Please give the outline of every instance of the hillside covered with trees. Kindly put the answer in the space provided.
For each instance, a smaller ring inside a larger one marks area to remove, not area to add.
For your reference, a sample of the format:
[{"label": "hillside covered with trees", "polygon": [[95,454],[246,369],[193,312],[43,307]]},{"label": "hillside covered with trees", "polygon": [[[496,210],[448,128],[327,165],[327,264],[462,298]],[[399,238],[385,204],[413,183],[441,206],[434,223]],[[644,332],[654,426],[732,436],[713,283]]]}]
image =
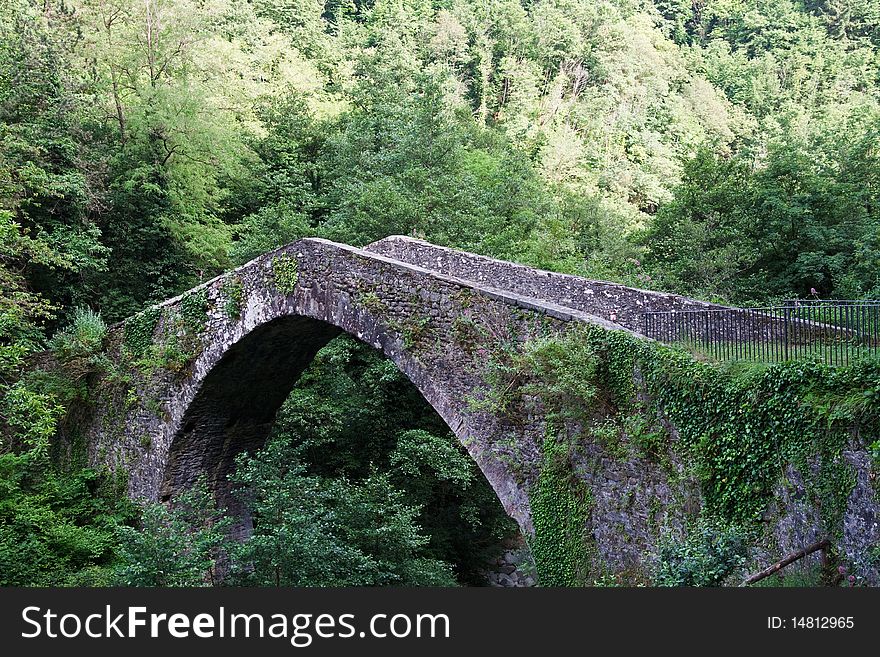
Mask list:
[{"label": "hillside covered with trees", "polygon": [[[0,0],[0,423],[0,584],[199,584],[219,552],[228,553],[227,581],[250,584],[474,584],[488,551],[514,531],[485,481],[442,422],[394,366],[351,339],[336,340],[321,353],[285,404],[268,447],[240,462],[237,476],[253,512],[267,521],[242,545],[228,545],[218,513],[197,491],[176,509],[138,507],[124,499],[125,482],[52,449],[55,430],[85,403],[85,380],[99,358],[107,326],[282,244],[311,235],[360,246],[395,233],[556,271],[746,306],[811,295],[841,299],[880,298],[880,3],[876,0],[212,0]],[[23,367],[28,358],[47,349],[77,365],[80,375],[61,380]]]}]

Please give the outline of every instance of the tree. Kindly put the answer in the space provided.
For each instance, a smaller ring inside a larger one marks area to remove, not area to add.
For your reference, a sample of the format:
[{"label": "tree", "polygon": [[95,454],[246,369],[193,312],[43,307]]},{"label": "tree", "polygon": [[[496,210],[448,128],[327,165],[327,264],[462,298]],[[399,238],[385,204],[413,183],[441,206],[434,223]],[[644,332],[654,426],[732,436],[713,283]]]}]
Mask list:
[{"label": "tree", "polygon": [[657,278],[661,287],[699,295],[718,294],[734,298],[739,290],[739,276],[756,262],[755,245],[745,237],[749,232],[748,223],[752,219],[745,213],[747,185],[750,181],[750,167],[740,159],[727,160],[717,157],[709,152],[703,151],[686,165],[681,185],[676,189],[673,200],[661,209],[644,239],[647,248],[646,265]]},{"label": "tree", "polygon": [[253,534],[232,555],[234,581],[255,585],[294,586],[322,586],[453,583],[444,564],[423,557],[419,552],[427,541],[413,521],[418,509],[400,503],[400,493],[389,486],[387,480],[369,478],[359,485],[341,479],[328,479],[307,475],[291,440],[275,439],[256,455],[240,457],[233,480],[254,524]]},{"label": "tree", "polygon": [[[107,250],[100,242],[100,232],[89,213],[101,202],[96,169],[100,169],[101,156],[89,147],[79,130],[82,108],[67,62],[71,47],[66,30],[76,28],[76,19],[65,7],[19,0],[4,0],[0,5],[0,220],[4,236],[4,269],[14,257],[18,262],[18,281],[3,290],[37,293],[58,306],[82,303],[90,291],[81,287],[82,278],[105,270]],[[38,310],[35,295],[28,301],[21,297],[27,315],[36,311],[41,320],[50,320],[48,313]]]},{"label": "tree", "polygon": [[0,586],[90,586],[109,585],[113,578],[117,527],[134,519],[134,508],[124,495],[124,484],[108,472],[76,467],[61,469],[45,455],[29,449],[25,452],[0,454]]},{"label": "tree", "polygon": [[231,544],[228,532],[233,519],[225,515],[225,511],[216,507],[206,483],[203,478],[176,500],[171,507],[158,503],[146,504],[141,511],[139,527],[122,526],[117,529],[119,561],[115,572],[116,582],[126,586],[154,586],[188,587],[220,584],[221,579],[218,569],[222,567],[222,561]]}]

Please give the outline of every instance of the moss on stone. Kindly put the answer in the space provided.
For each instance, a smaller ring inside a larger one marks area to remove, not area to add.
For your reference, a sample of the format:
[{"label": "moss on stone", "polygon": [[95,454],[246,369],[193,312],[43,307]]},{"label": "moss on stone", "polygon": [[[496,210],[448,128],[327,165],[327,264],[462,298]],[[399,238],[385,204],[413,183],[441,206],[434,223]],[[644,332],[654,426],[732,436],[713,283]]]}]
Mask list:
[{"label": "moss on stone", "polygon": [[155,330],[162,313],[161,307],[150,307],[125,321],[123,342],[124,348],[135,357],[143,356],[152,344]]},{"label": "moss on stone", "polygon": [[274,283],[277,290],[285,295],[290,295],[295,291],[298,281],[299,271],[298,262],[294,256],[286,253],[273,257],[272,264]]},{"label": "moss on stone", "polygon": [[220,290],[225,299],[223,307],[224,314],[233,321],[239,319],[242,309],[244,297],[244,288],[241,280],[236,274],[230,274],[222,283]]}]

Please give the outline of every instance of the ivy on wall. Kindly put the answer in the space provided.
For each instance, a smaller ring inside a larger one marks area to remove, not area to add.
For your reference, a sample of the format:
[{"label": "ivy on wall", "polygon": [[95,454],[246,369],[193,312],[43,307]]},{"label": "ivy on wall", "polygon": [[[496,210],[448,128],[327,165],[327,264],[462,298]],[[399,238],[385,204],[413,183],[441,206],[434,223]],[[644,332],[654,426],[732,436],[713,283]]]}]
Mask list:
[{"label": "ivy on wall", "polygon": [[530,546],[536,566],[539,581],[545,586],[576,586],[586,584],[589,573],[590,549],[592,545],[591,537],[586,534],[592,506],[592,499],[589,487],[575,477],[570,460],[570,445],[549,434],[543,443],[543,460],[538,481],[531,493],[532,516],[535,534]]},{"label": "ivy on wall", "polygon": [[125,321],[123,343],[130,354],[136,357],[144,355],[152,344],[155,330],[162,313],[161,307],[150,307]]},{"label": "ivy on wall", "polygon": [[838,538],[842,531],[842,519],[847,499],[855,484],[854,472],[842,456],[854,433],[878,430],[878,409],[864,403],[865,388],[880,386],[880,365],[867,361],[848,368],[834,368],[815,362],[797,362],[739,368],[695,361],[689,354],[654,345],[644,345],[634,365],[643,372],[648,395],[653,401],[653,410],[662,412],[678,430],[682,447],[693,460],[701,483],[708,516],[743,524],[759,521],[779,484],[786,484],[786,466],[793,466],[804,479],[811,497],[820,511],[825,533],[831,538]]},{"label": "ivy on wall", "polygon": [[179,312],[185,333],[190,336],[196,336],[202,333],[206,327],[207,313],[209,309],[210,305],[207,288],[202,288],[186,293],[181,299],[179,303]]},{"label": "ivy on wall", "polygon": [[298,263],[295,257],[289,254],[282,254],[272,258],[272,266],[275,286],[278,291],[285,295],[289,295],[294,292],[298,281]]},{"label": "ivy on wall", "polygon": [[229,319],[236,320],[240,317],[244,298],[244,288],[241,280],[236,274],[230,274],[223,282],[221,288],[221,292],[226,299],[223,308],[224,312]]},{"label": "ivy on wall", "polygon": [[[842,369],[812,362],[747,365],[700,361],[687,351],[646,341],[623,331],[609,331],[593,326],[576,326],[560,336],[543,337],[513,349],[499,349],[487,369],[488,390],[481,409],[513,414],[540,402],[551,426],[567,427],[544,440],[544,461],[530,494],[535,530],[533,552],[543,585],[583,583],[590,555],[589,519],[591,494],[574,475],[568,454],[574,445],[620,427],[627,445],[605,450],[613,458],[640,456],[663,460],[672,450],[700,483],[703,501],[702,517],[728,525],[756,529],[779,487],[789,484],[787,477],[793,467],[804,481],[811,504],[819,511],[823,533],[833,540],[842,537],[845,507],[856,482],[854,468],[844,459],[844,451],[856,436],[870,445],[880,430],[880,405],[874,403],[880,390],[880,363],[869,359]],[[657,431],[659,416],[675,427],[677,438],[674,445],[667,430]],[[571,431],[572,419],[580,423],[580,430]]]}]

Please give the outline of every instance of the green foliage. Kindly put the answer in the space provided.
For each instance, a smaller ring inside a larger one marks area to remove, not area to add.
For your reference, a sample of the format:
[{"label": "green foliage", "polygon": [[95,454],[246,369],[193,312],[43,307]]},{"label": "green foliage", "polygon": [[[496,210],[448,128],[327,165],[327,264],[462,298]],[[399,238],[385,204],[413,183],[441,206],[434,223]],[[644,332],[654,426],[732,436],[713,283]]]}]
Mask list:
[{"label": "green foliage", "polygon": [[189,337],[194,338],[200,334],[205,330],[207,322],[207,312],[210,306],[207,288],[203,287],[193,291],[189,292],[183,296],[179,303],[179,311],[183,324],[184,329]]},{"label": "green foliage", "polygon": [[88,308],[77,308],[73,313],[70,325],[55,335],[50,343],[50,347],[62,361],[70,361],[94,356],[102,350],[107,336],[107,326],[99,314]]},{"label": "green foliage", "polygon": [[38,344],[40,335],[38,323],[52,317],[54,308],[49,301],[29,289],[27,278],[21,273],[27,263],[53,267],[64,266],[67,260],[53,251],[49,245],[28,235],[28,231],[14,221],[12,213],[0,209],[0,288],[3,292],[0,296],[0,368],[7,372],[19,363],[24,353]]},{"label": "green foliage", "polygon": [[133,519],[134,509],[124,496],[125,483],[108,473],[89,469],[61,472],[36,453],[0,454],[0,586],[70,586],[109,585],[112,579],[117,527]]},{"label": "green foliage", "polygon": [[[161,368],[184,373],[198,350],[208,308],[206,290],[185,297],[176,315],[148,306],[183,292],[235,264],[308,235],[361,245],[395,232],[560,271],[714,298],[754,302],[818,290],[822,296],[875,297],[880,293],[880,165],[877,154],[880,21],[871,1],[648,2],[376,2],[320,7],[214,1],[207,12],[196,0],[116,5],[0,0],[0,414],[4,423],[2,449],[46,448],[59,421],[87,398],[84,381],[102,366],[99,323],[74,310],[89,305],[110,322],[125,319],[123,349],[145,374]],[[487,395],[474,408],[505,413],[537,396],[556,420],[585,423],[600,443],[662,459],[667,443],[651,415],[657,409],[634,400],[633,367],[643,368],[649,394],[680,427],[713,514],[747,522],[763,508],[785,459],[795,462],[822,504],[827,526],[835,528],[851,475],[842,457],[846,425],[875,422],[877,378],[873,374],[780,366],[734,378],[671,351],[649,349],[613,334],[534,342],[524,354],[506,345],[492,359]],[[501,530],[482,483],[457,497],[446,489],[440,465],[419,450],[449,435],[393,370],[348,347],[334,347],[308,373],[284,412],[305,448],[308,475],[366,481],[371,460],[383,475],[393,454],[403,468],[419,468],[442,494],[394,479],[431,537],[427,552],[440,560],[468,559],[466,542],[481,546]],[[53,341],[65,372],[20,378],[24,362],[62,324]],[[299,278],[295,259],[285,254],[272,263],[280,293],[292,294]],[[455,323],[461,349],[478,350],[474,322]],[[241,293],[230,283],[222,310],[233,320],[241,312]],[[431,337],[429,325],[403,327],[411,348]]]},{"label": "green foliage", "polygon": [[779,572],[769,576],[750,585],[757,588],[795,587],[796,588],[827,586],[828,582],[826,581],[822,567],[818,565],[806,567],[797,567],[792,565]]},{"label": "green foliage", "polygon": [[551,421],[575,420],[585,422],[595,414],[596,399],[598,394],[597,378],[600,361],[594,345],[579,327],[561,336],[540,337],[526,342],[523,346],[507,343],[496,345],[484,374],[486,385],[482,391],[482,398],[471,400],[471,408],[506,414],[532,397],[538,398]]},{"label": "green foliage", "polygon": [[265,586],[366,584],[370,561],[355,548],[344,543],[330,531],[332,495],[321,486],[318,480],[305,476],[304,469],[291,453],[289,442],[274,439],[259,453],[251,457],[244,455],[238,461],[234,482],[240,487],[243,501],[254,516],[254,533],[233,556],[233,581]]},{"label": "green foliage", "polygon": [[[219,0],[206,13],[190,0],[111,11],[99,3],[72,12],[64,3],[3,0],[0,58],[0,196],[4,227],[4,282],[29,309],[45,316],[47,303],[70,309],[90,299],[112,322],[194,285],[222,269],[304,236],[319,235],[359,245],[398,232],[559,270],[716,296],[747,299],[817,290],[836,295],[869,294],[876,288],[878,163],[876,158],[878,20],[869,2],[826,2],[690,3],[676,1],[598,4],[582,1],[478,4],[468,0],[441,7],[381,0],[367,8],[296,9],[299,19],[261,2],[242,6]],[[146,24],[157,39],[139,43]]]},{"label": "green foliage", "polygon": [[414,522],[420,510],[403,502],[403,492],[391,485],[387,475],[374,472],[359,483],[342,479],[327,479],[308,475],[289,439],[275,439],[256,455],[239,459],[233,481],[240,486],[240,496],[254,518],[254,533],[239,547],[232,551],[233,577],[236,581],[252,585],[297,586],[387,585],[451,585],[455,582],[447,564],[427,557],[423,550],[429,539]]},{"label": "green foliage", "polygon": [[[642,340],[624,332],[587,327],[555,338],[540,338],[506,354],[508,378],[491,377],[499,368],[489,363],[487,398],[500,400],[500,409],[523,403],[534,394],[540,396],[550,419],[569,438],[545,438],[543,465],[530,495],[535,531],[532,547],[542,583],[582,583],[592,557],[583,533],[588,525],[590,492],[576,475],[571,458],[572,446],[591,438],[613,457],[627,458],[631,446],[645,457],[665,463],[670,442],[656,422],[659,413],[677,429],[676,449],[687,464],[685,475],[699,480],[705,520],[713,525],[758,528],[777,489],[788,484],[786,467],[793,466],[806,485],[810,501],[819,509],[823,532],[833,539],[843,532],[843,514],[856,481],[853,467],[842,457],[855,427],[871,436],[880,426],[878,406],[866,402],[880,379],[880,364],[869,359],[847,369],[808,362],[794,362],[736,370],[694,359],[689,353]],[[664,547],[666,557],[696,563],[675,568],[702,572],[711,584],[732,562],[717,555],[733,557],[723,531],[720,548],[701,525],[694,531],[705,535],[679,554]],[[664,573],[667,581],[696,582],[697,575],[677,575]],[[717,557],[725,563],[718,566],[705,565]],[[637,397],[636,376],[644,384]],[[558,376],[561,367],[568,367],[567,377]]]},{"label": "green foliage", "polygon": [[869,446],[869,450],[872,457],[876,465],[880,466],[880,439],[873,441]]},{"label": "green foliage", "polygon": [[530,494],[530,500],[535,533],[530,546],[537,570],[538,580],[542,586],[581,586],[587,582],[592,566],[592,537],[588,534],[592,505],[591,491],[587,485],[576,477],[570,457],[570,446],[549,434],[544,440],[542,465],[537,483]]},{"label": "green foliage", "polygon": [[83,305],[90,292],[82,287],[83,280],[106,272],[107,246],[101,242],[93,205],[101,190],[93,166],[99,166],[104,157],[83,136],[81,98],[71,79],[71,54],[68,36],[77,29],[69,22],[70,10],[65,7],[47,6],[27,0],[5,0],[0,6],[0,238],[0,318],[9,310],[9,303],[19,305],[19,320],[48,319],[51,307]]},{"label": "green foliage", "polygon": [[422,508],[418,521],[430,539],[427,549],[428,554],[455,567],[457,580],[463,583],[484,584],[481,572],[497,552],[499,544],[519,531],[513,520],[506,515],[491,487],[455,437],[448,433],[440,434],[412,428],[398,434],[395,446],[388,459],[387,471],[394,485],[405,492],[407,502]]},{"label": "green foliage", "polygon": [[244,289],[241,279],[237,276],[233,274],[225,279],[221,287],[221,292],[226,298],[223,308],[224,312],[229,319],[236,320],[240,317],[242,309],[242,305],[244,297]]},{"label": "green foliage", "polygon": [[[22,447],[44,456],[48,451],[50,440],[55,434],[58,422],[66,411],[55,395],[34,389],[25,381],[20,381],[5,388],[2,403],[0,403],[0,415],[7,426],[16,432],[14,447]],[[0,442],[0,449],[9,449],[10,445]]]},{"label": "green foliage", "polygon": [[662,537],[658,549],[658,559],[655,576],[656,585],[671,587],[691,586],[708,587],[722,585],[728,577],[740,570],[745,562],[748,546],[747,538],[739,528],[722,526],[701,520],[696,526],[691,528],[684,537],[669,535]]},{"label": "green foliage", "polygon": [[161,308],[151,306],[125,321],[123,333],[123,343],[128,352],[135,357],[143,356],[149,349],[153,343],[154,334],[159,320],[162,314]]},{"label": "green foliage", "polygon": [[114,576],[116,584],[127,586],[159,586],[188,587],[218,584],[219,579],[215,570],[218,558],[233,545],[227,533],[234,519],[226,516],[224,510],[216,508],[205,480],[201,479],[190,489],[179,496],[171,508],[159,503],[146,504],[141,511],[138,527],[118,526],[117,533],[119,560],[115,568]]},{"label": "green foliage", "polygon": [[280,410],[273,433],[276,438],[290,440],[307,475],[320,477],[328,486],[341,479],[353,485],[376,476],[387,476],[393,489],[403,494],[401,501],[408,507],[420,510],[413,521],[430,541],[418,551],[427,559],[452,565],[458,582],[482,583],[481,572],[501,541],[515,533],[515,526],[501,506],[495,494],[475,464],[441,420],[395,365],[349,337],[340,337],[323,349],[298,381],[289,399]]},{"label": "green foliage", "polygon": [[201,288],[184,294],[175,307],[150,307],[125,321],[123,332],[123,344],[125,353],[140,370],[144,376],[148,377],[159,368],[178,373],[184,372],[202,348],[200,337],[206,329],[210,304],[207,288]]},{"label": "green foliage", "polygon": [[390,454],[389,461],[394,476],[400,480],[419,478],[428,475],[442,482],[446,482],[460,489],[466,488],[476,479],[474,470],[466,458],[462,458],[461,451],[448,436],[439,436],[421,429],[409,429],[398,435],[394,451]]},{"label": "green foliage", "polygon": [[[750,157],[722,158],[704,151],[685,166],[684,178],[671,203],[663,207],[645,238],[648,251],[646,262],[663,286],[682,292],[703,295],[718,294],[737,301],[762,301],[770,297],[804,297],[814,288],[824,297],[859,298],[876,292],[878,280],[873,264],[878,256],[876,240],[880,223],[873,209],[880,194],[880,160],[859,141],[863,138],[845,132],[843,137],[818,136],[806,143],[792,138],[774,144],[760,168],[752,164]],[[880,125],[880,112],[854,112],[847,122]]]},{"label": "green foliage", "polygon": [[472,403],[473,408],[505,413],[517,408],[523,413],[526,400],[537,398],[548,420],[548,431],[543,444],[543,458],[538,480],[530,492],[530,501],[535,532],[531,547],[540,583],[547,586],[578,586],[589,582],[593,554],[591,538],[588,534],[593,495],[588,486],[577,478],[571,457],[575,436],[569,436],[566,429],[571,421],[587,426],[599,441],[616,453],[618,428],[611,427],[613,441],[607,437],[608,424],[601,421],[593,423],[602,410],[599,402],[601,354],[591,332],[575,329],[557,337],[539,337],[520,346],[504,345],[493,354],[484,375],[487,384],[480,399]]},{"label": "green foliage", "polygon": [[275,288],[284,295],[290,295],[295,291],[298,278],[298,262],[295,257],[289,254],[282,254],[273,258],[272,264]]},{"label": "green foliage", "polygon": [[405,322],[401,328],[401,332],[403,336],[403,342],[404,348],[411,350],[425,343],[432,333],[431,322],[431,317],[422,317],[417,319],[410,319]]},{"label": "green foliage", "polygon": [[103,371],[109,367],[109,359],[104,352],[104,348],[108,333],[106,324],[98,313],[86,308],[76,308],[71,317],[71,323],[52,337],[49,346],[58,358],[62,366],[59,372],[47,373],[43,377],[38,371],[27,375],[32,379],[54,380],[56,393],[59,387],[66,390],[66,394],[59,395],[66,404],[86,400],[88,396],[87,386],[90,375]]},{"label": "green foliage", "polygon": [[378,296],[375,292],[368,292],[357,295],[359,302],[367,309],[374,313],[379,314],[387,311],[387,307],[383,301]]},{"label": "green foliage", "polygon": [[[642,375],[650,406],[621,402],[617,405],[628,415],[644,414],[644,421],[627,420],[623,426],[651,426],[653,414],[661,411],[678,431],[678,444],[688,452],[692,472],[700,479],[707,516],[742,525],[758,521],[782,479],[785,464],[793,464],[802,476],[821,511],[830,536],[842,530],[840,522],[843,505],[854,483],[851,467],[843,460],[842,451],[848,443],[852,427],[876,427],[880,421],[876,409],[863,403],[865,387],[876,386],[877,364],[870,360],[849,368],[835,368],[816,363],[784,363],[732,372],[718,365],[694,360],[689,353],[636,339],[621,332],[604,332],[597,328],[591,332],[593,344],[604,342],[602,377],[613,385],[638,370]],[[629,395],[636,394],[629,383]]]},{"label": "green foliage", "polygon": [[679,437],[696,459],[694,465],[701,482],[708,513],[738,523],[756,522],[779,485],[785,464],[793,463],[805,479],[821,511],[827,530],[832,536],[841,531],[842,506],[854,483],[842,456],[852,425],[873,426],[878,420],[875,410],[853,412],[847,408],[850,396],[859,392],[864,371],[831,368],[819,364],[793,363],[759,368],[746,376],[732,377],[717,367],[693,361],[686,354],[655,348],[654,360],[645,371],[649,392],[679,430]]},{"label": "green foliage", "polygon": [[549,410],[551,419],[565,420],[569,419],[584,420],[592,415],[598,392],[596,382],[599,359],[592,345],[587,341],[580,338],[575,330],[557,339],[544,338],[528,342],[523,350],[523,367],[534,381],[523,385],[522,392],[539,396],[545,408]]}]

